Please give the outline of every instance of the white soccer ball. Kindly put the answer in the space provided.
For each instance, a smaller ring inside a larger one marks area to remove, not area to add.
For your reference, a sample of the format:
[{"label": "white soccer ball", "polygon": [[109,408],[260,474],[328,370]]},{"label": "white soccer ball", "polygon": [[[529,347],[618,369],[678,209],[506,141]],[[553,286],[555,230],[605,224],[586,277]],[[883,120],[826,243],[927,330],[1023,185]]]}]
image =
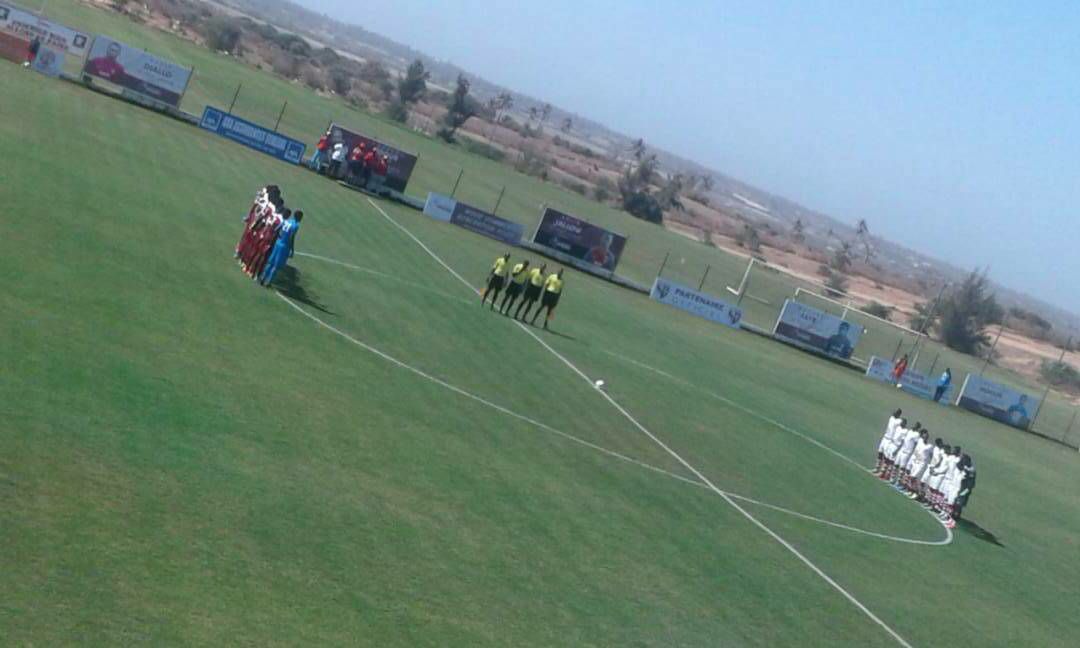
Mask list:
[{"label": "white soccer ball", "polygon": [[598,389],[602,389],[605,385],[605,381],[601,379],[599,379],[594,382],[594,386]]}]

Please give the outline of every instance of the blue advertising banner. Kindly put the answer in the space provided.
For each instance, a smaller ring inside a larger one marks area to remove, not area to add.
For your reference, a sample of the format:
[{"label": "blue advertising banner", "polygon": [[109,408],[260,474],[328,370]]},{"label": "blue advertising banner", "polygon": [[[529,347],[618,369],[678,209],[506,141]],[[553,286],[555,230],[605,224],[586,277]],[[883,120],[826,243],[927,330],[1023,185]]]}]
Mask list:
[{"label": "blue advertising banner", "polygon": [[[941,396],[937,397],[938,382],[931,377],[919,372],[908,369],[902,376],[898,386],[904,391],[913,395],[947,405],[952,405],[955,388],[950,382],[943,390]],[[898,385],[892,373],[896,364],[890,360],[871,355],[865,375],[870,378],[891,385]]]},{"label": "blue advertising banner", "polygon": [[1040,409],[1040,399],[970,373],[965,380],[957,402],[958,406],[981,415],[1022,430],[1029,430],[1034,414]]},{"label": "blue advertising banner", "polygon": [[443,195],[430,192],[423,212],[433,218],[454,224],[460,227],[515,246],[519,245],[524,232],[524,226],[483,211]]},{"label": "blue advertising banner", "polygon": [[798,302],[788,299],[785,303],[773,331],[775,337],[799,347],[835,358],[849,360],[863,333],[863,327],[843,320],[840,318]]},{"label": "blue advertising banner", "polygon": [[302,161],[306,147],[304,143],[281,135],[256,124],[228,114],[220,110],[207,105],[200,121],[199,127],[289,163],[298,164]]},{"label": "blue advertising banner", "polygon": [[657,276],[654,282],[650,295],[652,299],[688,312],[702,318],[736,329],[741,328],[742,310],[706,293],[701,292]]}]

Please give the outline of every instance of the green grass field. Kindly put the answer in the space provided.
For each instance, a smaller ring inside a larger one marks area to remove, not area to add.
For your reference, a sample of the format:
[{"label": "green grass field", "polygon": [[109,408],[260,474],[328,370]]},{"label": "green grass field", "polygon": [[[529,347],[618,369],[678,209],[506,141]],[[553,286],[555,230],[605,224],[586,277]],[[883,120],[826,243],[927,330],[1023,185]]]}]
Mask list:
[{"label": "green grass field", "polygon": [[[1075,645],[1080,489],[1075,453],[976,417],[898,394],[849,371],[764,339],[718,327],[571,270],[554,331],[533,336],[489,310],[391,218],[475,286],[502,246],[392,204],[370,202],[321,178],[144,110],[1,64],[0,125],[3,203],[0,375],[0,511],[1,635],[4,644],[495,645],[898,645],[894,637],[796,556],[797,551],[910,645]],[[869,465],[888,412],[898,406],[975,457],[981,477],[964,526],[950,545],[911,544],[823,524],[822,520],[897,538],[936,543],[946,531],[926,513],[850,463]],[[230,256],[252,193],[271,181],[308,214],[282,292],[257,288],[239,272]],[[462,154],[369,119],[395,141],[425,147],[421,188],[455,174]],[[523,204],[576,199],[496,166],[469,160],[495,183],[513,182]],[[696,484],[690,471],[633,424],[631,417],[721,489],[786,510],[733,500],[790,546],[785,547],[719,495]],[[170,46],[200,63],[203,76],[237,74],[254,85],[290,87],[177,42]],[[173,41],[76,5],[57,5],[126,40]],[[623,218],[616,227],[659,252],[669,234]],[[603,378],[625,416],[552,352],[593,378]]]}]

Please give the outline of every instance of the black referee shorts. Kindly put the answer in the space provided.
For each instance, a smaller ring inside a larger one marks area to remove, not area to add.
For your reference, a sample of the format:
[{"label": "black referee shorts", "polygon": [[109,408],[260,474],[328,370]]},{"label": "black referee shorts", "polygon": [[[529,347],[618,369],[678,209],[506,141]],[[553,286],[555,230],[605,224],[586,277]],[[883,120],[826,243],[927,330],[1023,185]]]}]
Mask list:
[{"label": "black referee shorts", "polygon": [[495,291],[500,291],[503,287],[505,279],[503,276],[492,275],[488,283],[488,289]]},{"label": "black referee shorts", "polygon": [[550,308],[554,308],[557,306],[561,293],[556,293],[545,291],[543,294],[542,305]]},{"label": "black referee shorts", "polygon": [[527,301],[536,301],[540,296],[542,286],[535,286],[530,283],[525,289],[524,298]]},{"label": "black referee shorts", "polygon": [[524,288],[524,284],[518,283],[511,281],[507,287],[507,294],[512,297],[517,297],[522,293]]}]

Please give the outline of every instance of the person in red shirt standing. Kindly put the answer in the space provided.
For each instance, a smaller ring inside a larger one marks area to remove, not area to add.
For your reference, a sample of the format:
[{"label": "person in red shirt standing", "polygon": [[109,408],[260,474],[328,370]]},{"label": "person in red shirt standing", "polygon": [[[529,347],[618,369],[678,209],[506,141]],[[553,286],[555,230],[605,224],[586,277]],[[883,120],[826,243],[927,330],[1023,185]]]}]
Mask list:
[{"label": "person in red shirt standing", "polygon": [[24,67],[29,67],[33,65],[39,52],[42,43],[40,37],[34,36],[27,48],[26,59],[24,63]]},{"label": "person in red shirt standing", "polygon": [[374,165],[373,174],[368,183],[369,190],[378,194],[380,190],[385,184],[386,177],[388,172],[389,160],[386,154],[381,156],[377,156]]},{"label": "person in red shirt standing", "polygon": [[375,171],[378,164],[379,156],[377,149],[373,146],[364,157],[362,176],[360,185],[366,188],[369,183],[372,175]]},{"label": "person in red shirt standing", "polygon": [[902,379],[907,369],[909,362],[907,353],[900,358],[900,360],[895,363],[892,375],[893,380],[898,388],[902,386]]},{"label": "person in red shirt standing", "polygon": [[362,168],[366,153],[366,145],[362,142],[353,148],[348,157],[348,171],[347,175],[350,182],[355,182],[357,178],[361,173]]},{"label": "person in red shirt standing", "polygon": [[314,154],[309,161],[309,165],[311,169],[317,172],[321,172],[321,168],[323,160],[330,145],[329,138],[331,133],[328,130],[327,133],[320,137],[316,145],[316,149]]}]

